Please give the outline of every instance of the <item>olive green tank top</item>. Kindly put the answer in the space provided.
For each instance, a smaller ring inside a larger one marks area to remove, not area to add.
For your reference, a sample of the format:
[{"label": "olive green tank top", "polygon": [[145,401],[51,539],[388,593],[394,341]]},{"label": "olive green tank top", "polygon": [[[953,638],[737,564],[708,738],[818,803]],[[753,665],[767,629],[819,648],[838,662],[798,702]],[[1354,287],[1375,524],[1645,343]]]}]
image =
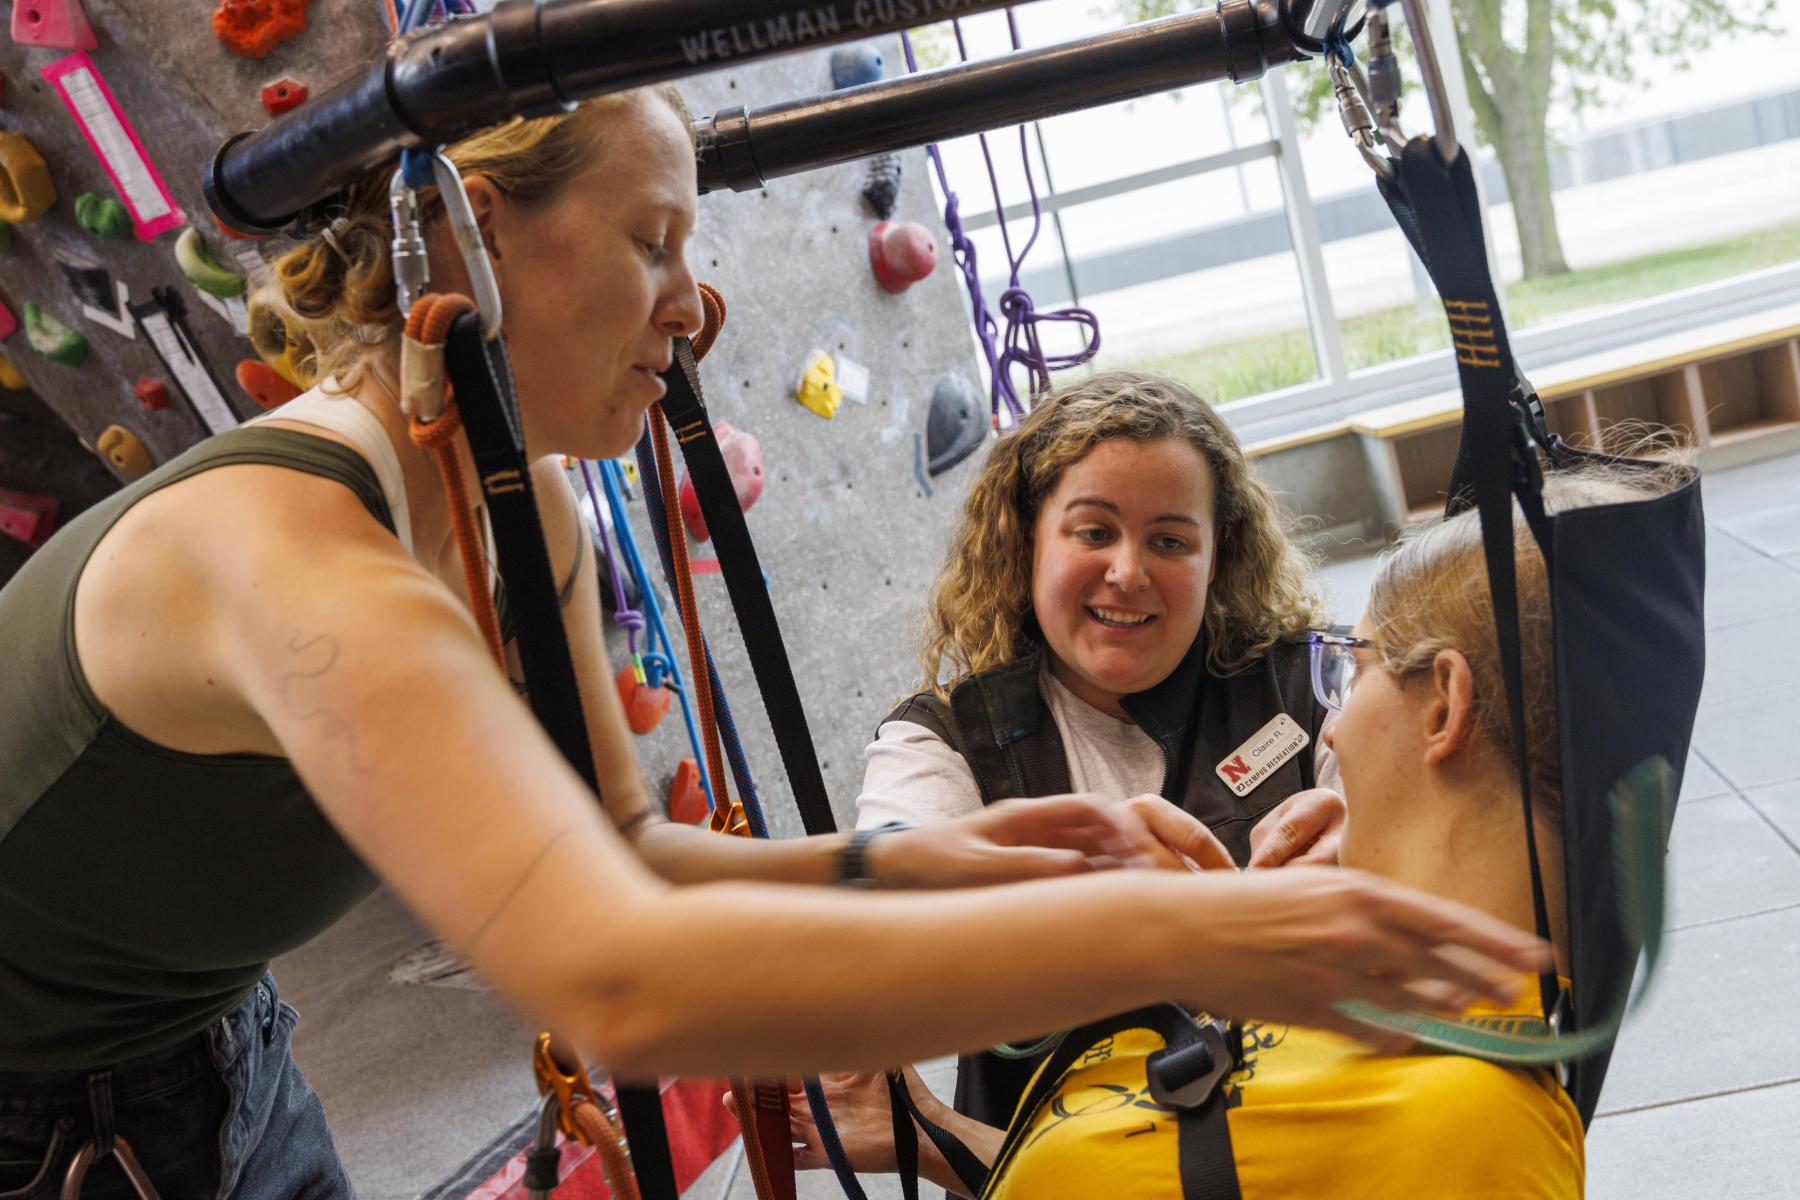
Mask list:
[{"label": "olive green tank top", "polygon": [[37,551],[0,594],[0,650],[5,686],[0,689],[0,1071],[83,1070],[171,1047],[236,1007],[276,956],[310,940],[372,891],[376,879],[317,809],[286,759],[256,755],[195,756],[155,744],[123,725],[98,702],[80,667],[72,634],[76,584],[95,546],[135,501],[213,467],[251,463],[291,467],[347,486],[390,532],[394,526],[375,473],[361,456],[339,443],[290,430],[245,427],[209,439],[82,514]]}]

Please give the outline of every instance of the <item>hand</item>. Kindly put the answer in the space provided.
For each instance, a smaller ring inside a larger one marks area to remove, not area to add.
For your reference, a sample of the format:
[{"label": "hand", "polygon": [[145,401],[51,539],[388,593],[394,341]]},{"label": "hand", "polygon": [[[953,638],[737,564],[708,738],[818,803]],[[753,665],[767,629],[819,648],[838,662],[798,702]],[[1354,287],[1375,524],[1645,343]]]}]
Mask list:
[{"label": "hand", "polygon": [[1128,814],[1142,825],[1152,840],[1150,855],[1155,866],[1162,869],[1182,871],[1236,869],[1230,853],[1205,825],[1177,805],[1156,794],[1145,794],[1116,802],[1111,809],[1116,815]]},{"label": "hand", "polygon": [[[1336,1030],[1396,1053],[1410,1042],[1346,1018],[1333,1007],[1339,1000],[1360,999],[1391,1008],[1419,1008],[1424,1003],[1453,1011],[1482,995],[1506,1003],[1517,998],[1521,976],[1541,970],[1550,963],[1549,947],[1524,931],[1469,907],[1350,869],[1302,866],[1280,871],[1204,878],[1204,886],[1230,888],[1231,903],[1179,910],[1206,914],[1193,932],[1193,978],[1181,994],[1196,996],[1209,1012]],[[1199,878],[1182,886],[1203,886]]]},{"label": "hand", "polygon": [[1293,794],[1263,816],[1250,833],[1250,868],[1271,868],[1289,864],[1336,865],[1347,820],[1347,806],[1342,796],[1331,789],[1315,788]]},{"label": "hand", "polygon": [[1124,865],[1149,865],[1160,847],[1140,816],[1127,806],[1108,805],[1096,797],[1064,796],[1050,798],[1002,801],[961,819],[886,834],[869,842],[866,861],[873,878],[884,888],[935,888],[985,885],[1074,874]]},{"label": "hand", "polygon": [[[891,1173],[897,1169],[889,1095],[884,1073],[849,1073],[825,1075],[819,1080],[840,1141],[853,1168],[858,1172]],[[791,1087],[787,1096],[796,1170],[817,1170],[830,1169],[806,1095],[800,1087]],[[907,1070],[916,1097],[925,1090],[909,1067]]]}]

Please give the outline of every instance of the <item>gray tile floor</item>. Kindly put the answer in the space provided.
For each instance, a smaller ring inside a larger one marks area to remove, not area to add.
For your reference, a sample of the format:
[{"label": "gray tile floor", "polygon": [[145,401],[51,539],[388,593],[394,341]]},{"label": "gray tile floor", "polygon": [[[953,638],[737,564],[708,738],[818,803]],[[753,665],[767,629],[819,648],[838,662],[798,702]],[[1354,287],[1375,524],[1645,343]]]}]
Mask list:
[{"label": "gray tile floor", "polygon": [[[1671,849],[1671,895],[1663,969],[1621,1039],[1588,1147],[1589,1194],[1595,1200],[1800,1199],[1800,462],[1788,457],[1719,473],[1707,479],[1709,671]],[[396,904],[381,896],[329,935],[280,963],[285,992],[306,1010],[299,1055],[327,1104],[363,1200],[403,1200],[446,1173],[473,1147],[516,1116],[528,1100],[524,1032],[487,993],[386,985],[386,966],[422,937]],[[1372,559],[1358,559],[1329,567],[1325,584],[1338,614],[1354,616],[1373,570]],[[749,1200],[749,1179],[724,1159],[688,1192],[700,1200]],[[841,1194],[828,1173],[802,1178],[800,1196],[823,1200]],[[899,1196],[889,1180],[870,1179],[871,1200]],[[948,1064],[930,1068],[928,1081],[947,1091]]]}]

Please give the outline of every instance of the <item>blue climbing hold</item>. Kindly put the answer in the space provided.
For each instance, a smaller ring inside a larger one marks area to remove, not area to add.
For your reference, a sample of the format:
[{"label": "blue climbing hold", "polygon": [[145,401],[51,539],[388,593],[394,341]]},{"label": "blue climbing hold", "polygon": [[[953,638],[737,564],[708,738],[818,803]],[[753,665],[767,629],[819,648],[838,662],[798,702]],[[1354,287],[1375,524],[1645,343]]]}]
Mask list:
[{"label": "blue climbing hold", "polygon": [[883,55],[869,41],[842,46],[832,52],[830,64],[834,88],[840,89],[877,81],[883,77],[885,64]]}]

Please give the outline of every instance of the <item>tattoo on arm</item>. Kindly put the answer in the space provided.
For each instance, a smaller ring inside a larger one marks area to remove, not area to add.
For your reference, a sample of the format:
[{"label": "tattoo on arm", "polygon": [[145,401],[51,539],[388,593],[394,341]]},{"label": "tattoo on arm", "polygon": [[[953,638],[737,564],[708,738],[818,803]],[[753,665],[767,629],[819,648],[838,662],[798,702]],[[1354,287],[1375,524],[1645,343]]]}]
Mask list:
[{"label": "tattoo on arm", "polygon": [[319,727],[326,740],[343,743],[350,768],[358,774],[367,774],[370,768],[359,756],[356,728],[317,699],[317,683],[333,669],[337,662],[341,649],[338,640],[327,633],[307,638],[297,632],[286,645],[294,668],[280,675],[279,698],[284,709],[298,720],[322,722]]},{"label": "tattoo on arm", "polygon": [[576,828],[576,823],[570,823],[553,835],[539,850],[505,894],[469,937],[467,945],[470,949],[476,945],[501,914],[535,876],[550,853],[561,841]]}]

